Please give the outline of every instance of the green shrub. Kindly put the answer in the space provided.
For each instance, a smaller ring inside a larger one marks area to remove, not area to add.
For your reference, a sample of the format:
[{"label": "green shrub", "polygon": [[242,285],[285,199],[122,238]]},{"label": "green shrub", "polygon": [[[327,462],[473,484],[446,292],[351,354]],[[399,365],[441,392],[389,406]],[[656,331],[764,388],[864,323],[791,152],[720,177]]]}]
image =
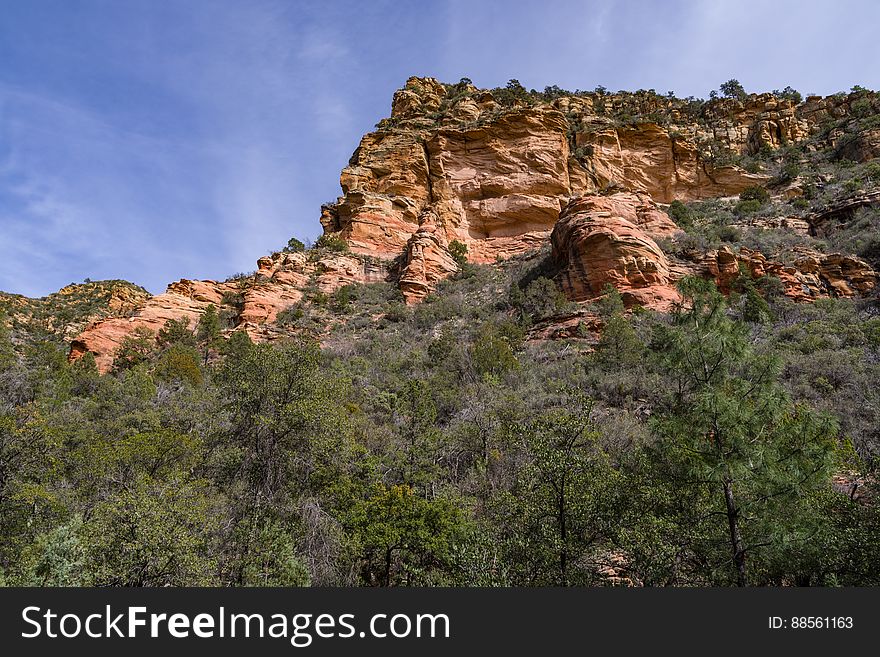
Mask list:
[{"label": "green shrub", "polygon": [[223,293],[221,300],[221,305],[225,305],[230,306],[240,311],[244,305],[244,296],[239,292],[227,291]]},{"label": "green shrub", "polygon": [[739,196],[740,200],[745,201],[754,200],[758,201],[760,205],[767,203],[770,199],[770,194],[765,188],[758,186],[751,186],[741,192]]},{"label": "green shrub", "polygon": [[669,206],[667,212],[674,222],[681,228],[689,228],[693,223],[693,214],[689,208],[683,203],[675,199]]},{"label": "green shrub", "polygon": [[737,243],[742,239],[742,235],[739,229],[733,226],[724,225],[719,227],[717,231],[718,238],[723,242],[730,243]]},{"label": "green shrub", "polygon": [[352,284],[348,284],[340,287],[333,293],[332,300],[332,308],[334,312],[342,314],[349,310],[352,302],[357,298],[357,286]]},{"label": "green shrub", "polygon": [[529,283],[524,292],[521,307],[525,313],[536,319],[541,319],[562,312],[568,304],[566,297],[553,281],[542,276]]},{"label": "green shrub", "polygon": [[398,323],[407,321],[411,315],[409,308],[403,302],[392,302],[384,316],[387,321],[394,323]]},{"label": "green shrub", "polygon": [[496,327],[486,326],[471,346],[470,353],[474,369],[480,376],[497,376],[505,372],[517,369],[519,365],[509,338],[501,334]]},{"label": "green shrub", "polygon": [[294,304],[277,313],[275,322],[278,326],[285,327],[294,325],[298,320],[302,319],[305,313],[300,304]]},{"label": "green shrub", "polygon": [[130,369],[149,361],[155,349],[155,336],[151,330],[142,326],[137,328],[129,335],[123,338],[114,358],[113,367],[115,371]]},{"label": "green shrub", "polygon": [[340,237],[326,232],[325,234],[321,235],[315,243],[315,248],[324,249],[334,252],[348,252],[350,248],[347,242]]},{"label": "green shrub", "polygon": [[583,145],[576,148],[573,153],[574,158],[581,161],[590,159],[594,154],[594,146],[587,144],[587,145]]},{"label": "green shrub", "polygon": [[172,319],[167,320],[162,328],[158,332],[156,338],[159,345],[163,347],[175,344],[182,344],[191,346],[195,345],[196,340],[194,333],[190,328],[190,319],[187,317],[183,317],[176,320]]},{"label": "green shrub", "polygon": [[283,252],[290,253],[300,253],[305,251],[305,244],[297,238],[291,237],[286,246],[283,248]]},{"label": "green shrub", "polygon": [[794,161],[790,161],[785,163],[776,178],[776,183],[784,183],[792,181],[796,179],[800,173],[801,169],[799,163]]},{"label": "green shrub", "polygon": [[449,244],[448,250],[453,259],[458,265],[460,268],[464,269],[468,264],[467,253],[468,255],[468,249],[467,245],[457,240],[452,240]]},{"label": "green shrub", "polygon": [[203,376],[199,367],[200,355],[193,347],[181,344],[174,344],[162,354],[155,368],[154,373],[157,378],[170,383],[180,381],[197,387],[203,384]]},{"label": "green shrub", "polygon": [[763,204],[758,199],[751,199],[747,200],[742,200],[735,205],[734,212],[737,216],[741,216],[753,213],[761,209]]},{"label": "green shrub", "polygon": [[869,98],[861,98],[853,103],[851,106],[851,111],[852,115],[858,118],[866,118],[873,113],[873,108]]},{"label": "green shrub", "polygon": [[854,193],[862,189],[862,182],[857,178],[851,178],[843,183],[843,189],[848,193]]}]

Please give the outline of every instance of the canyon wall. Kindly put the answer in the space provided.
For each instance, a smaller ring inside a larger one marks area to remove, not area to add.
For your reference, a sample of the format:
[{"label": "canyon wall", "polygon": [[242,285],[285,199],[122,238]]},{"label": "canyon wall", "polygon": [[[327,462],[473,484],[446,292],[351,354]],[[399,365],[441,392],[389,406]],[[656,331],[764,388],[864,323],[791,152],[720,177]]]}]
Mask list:
[{"label": "canyon wall", "polygon": [[[851,149],[855,158],[869,159],[877,155],[878,145],[869,135],[848,141],[825,125],[853,111],[848,96],[810,97],[800,104],[768,94],[700,103],[646,92],[565,94],[550,98],[478,89],[465,80],[454,86],[415,76],[393,95],[391,115],[363,138],[340,176],[341,197],[320,209],[324,234],[344,243],[349,252],[278,253],[259,259],[256,274],[243,281],[178,281],[161,294],[141,301],[128,316],[100,318],[72,340],[71,359],[91,351],[103,372],[108,369],[122,340],[140,326],[156,332],[168,319],[188,318],[193,325],[209,303],[223,310],[232,330],[245,330],[256,341],[284,335],[274,322],[278,313],[301,300],[306,289],[331,291],[347,283],[394,280],[408,303],[419,303],[444,279],[458,272],[462,253],[472,263],[492,263],[533,252],[551,243],[556,283],[572,301],[591,301],[609,284],[621,290],[627,303],[667,311],[678,298],[674,283],[686,273],[712,277],[725,289],[742,267],[756,275],[769,273],[782,279],[784,293],[798,300],[867,294],[876,286],[876,273],[860,259],[838,254],[803,253],[795,264],[773,263],[759,253],[721,248],[684,263],[665,254],[660,244],[679,230],[664,210],[668,203],[730,196],[770,182],[770,176],[725,163],[731,157],[771,151],[809,138],[821,148]],[[808,230],[795,219],[780,218],[769,228]]]}]

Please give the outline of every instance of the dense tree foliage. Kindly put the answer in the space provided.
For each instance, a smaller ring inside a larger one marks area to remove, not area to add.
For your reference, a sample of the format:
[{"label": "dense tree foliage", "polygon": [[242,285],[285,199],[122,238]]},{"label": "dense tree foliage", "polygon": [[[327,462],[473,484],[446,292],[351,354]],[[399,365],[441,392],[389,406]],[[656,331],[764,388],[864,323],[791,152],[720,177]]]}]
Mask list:
[{"label": "dense tree foliage", "polygon": [[744,277],[727,299],[704,281],[683,281],[684,304],[670,315],[625,311],[620,295],[610,287],[592,310],[603,326],[600,337],[550,341],[526,339],[546,318],[573,313],[537,258],[494,267],[470,266],[412,310],[387,283],[350,287],[325,299],[305,299],[284,325],[295,338],[255,345],[242,330],[222,337],[216,309],[210,306],[196,325],[171,321],[156,333],[140,330],[121,343],[112,373],[99,376],[92,357],[68,364],[62,347],[51,342],[14,343],[0,321],[0,565],[3,583],[30,585],[370,585],[844,585],[880,583],[880,521],[873,484],[880,444],[880,401],[874,384],[880,371],[880,320],[872,303],[831,300],[796,306]]}]

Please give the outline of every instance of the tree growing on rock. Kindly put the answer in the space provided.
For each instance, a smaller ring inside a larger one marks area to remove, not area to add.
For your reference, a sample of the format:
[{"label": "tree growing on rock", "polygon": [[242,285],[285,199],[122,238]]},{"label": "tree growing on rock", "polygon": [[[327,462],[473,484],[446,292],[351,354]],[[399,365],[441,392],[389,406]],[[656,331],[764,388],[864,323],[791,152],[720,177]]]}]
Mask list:
[{"label": "tree growing on rock", "polygon": [[282,252],[289,253],[301,253],[305,251],[305,244],[300,240],[294,237],[291,237],[286,246],[282,250]]},{"label": "tree growing on rock", "polygon": [[726,82],[721,84],[719,88],[723,96],[727,98],[732,98],[741,100],[745,98],[747,95],[743,86],[737,79],[731,79]]}]

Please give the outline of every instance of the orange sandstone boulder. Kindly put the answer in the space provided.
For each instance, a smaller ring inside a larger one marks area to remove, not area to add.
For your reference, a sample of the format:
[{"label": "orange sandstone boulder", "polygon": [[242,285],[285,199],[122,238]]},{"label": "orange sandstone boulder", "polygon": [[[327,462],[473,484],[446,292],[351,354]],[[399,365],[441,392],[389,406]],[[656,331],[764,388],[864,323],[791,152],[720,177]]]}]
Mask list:
[{"label": "orange sandstone boulder", "polygon": [[666,311],[679,297],[672,283],[672,272],[666,257],[647,231],[647,226],[654,222],[654,235],[675,229],[668,217],[664,221],[656,215],[656,211],[639,213],[635,195],[626,194],[619,197],[589,196],[574,200],[565,207],[551,235],[554,261],[560,270],[556,278],[567,297],[572,300],[583,301],[599,297],[606,285],[610,284],[620,291],[628,305],[635,304]]},{"label": "orange sandstone boulder", "polygon": [[429,211],[424,214],[422,224],[419,229],[412,237],[407,246],[405,263],[397,283],[408,305],[422,300],[433,290],[438,282],[459,270],[458,265],[449,253],[443,232],[437,224],[436,217],[433,212]]}]

